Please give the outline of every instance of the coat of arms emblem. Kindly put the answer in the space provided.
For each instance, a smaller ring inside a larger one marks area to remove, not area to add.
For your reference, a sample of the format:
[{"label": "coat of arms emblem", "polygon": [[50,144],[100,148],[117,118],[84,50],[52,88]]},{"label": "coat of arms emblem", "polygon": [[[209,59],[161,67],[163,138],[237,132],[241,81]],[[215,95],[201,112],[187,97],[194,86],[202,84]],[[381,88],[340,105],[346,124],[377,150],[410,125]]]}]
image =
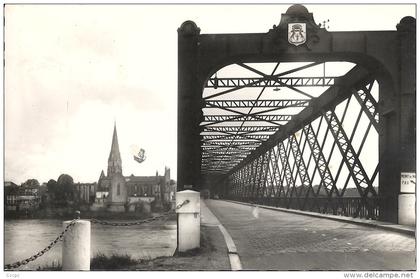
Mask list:
[{"label": "coat of arms emblem", "polygon": [[288,42],[296,46],[303,44],[306,42],[306,23],[289,23],[288,26]]}]

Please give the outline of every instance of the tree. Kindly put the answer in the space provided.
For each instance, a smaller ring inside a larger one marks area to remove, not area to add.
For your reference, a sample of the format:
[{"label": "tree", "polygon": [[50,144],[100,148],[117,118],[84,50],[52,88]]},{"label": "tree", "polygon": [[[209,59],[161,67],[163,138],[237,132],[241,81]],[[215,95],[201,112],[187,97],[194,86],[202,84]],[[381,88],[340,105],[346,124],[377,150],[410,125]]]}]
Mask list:
[{"label": "tree", "polygon": [[48,193],[53,194],[57,191],[57,183],[54,179],[50,179],[47,183],[47,189]]},{"label": "tree", "polygon": [[64,201],[68,201],[73,200],[73,189],[74,185],[73,178],[69,175],[65,174],[61,174],[58,179],[57,182],[57,187],[56,196],[59,200]]},{"label": "tree", "polygon": [[21,185],[22,187],[29,188],[38,188],[40,185],[37,179],[29,179],[27,180],[23,183]]}]

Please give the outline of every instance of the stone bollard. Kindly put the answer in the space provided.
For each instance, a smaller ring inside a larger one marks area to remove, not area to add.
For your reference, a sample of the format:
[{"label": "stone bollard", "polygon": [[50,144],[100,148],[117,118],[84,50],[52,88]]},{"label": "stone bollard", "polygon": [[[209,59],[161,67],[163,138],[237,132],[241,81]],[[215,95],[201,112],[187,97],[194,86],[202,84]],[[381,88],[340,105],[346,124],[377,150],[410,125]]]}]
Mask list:
[{"label": "stone bollard", "polygon": [[200,193],[195,191],[185,190],[176,193],[176,205],[181,205],[184,201],[189,200],[189,203],[185,204],[180,208],[176,210],[178,218],[178,224],[177,228],[178,232],[178,239],[177,248],[179,252],[184,252],[196,248],[200,248]]},{"label": "stone bollard", "polygon": [[[91,231],[91,225],[90,221],[84,220],[77,220],[73,226],[64,234],[62,249],[62,271],[75,271],[90,270]],[[63,228],[64,230],[71,221],[63,221]]]}]

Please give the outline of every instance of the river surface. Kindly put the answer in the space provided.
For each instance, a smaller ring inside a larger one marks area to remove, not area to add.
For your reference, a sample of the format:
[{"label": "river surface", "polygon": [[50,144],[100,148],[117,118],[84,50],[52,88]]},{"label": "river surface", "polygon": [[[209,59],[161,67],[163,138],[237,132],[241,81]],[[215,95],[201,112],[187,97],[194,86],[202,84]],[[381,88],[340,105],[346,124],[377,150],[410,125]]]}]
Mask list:
[{"label": "river surface", "polygon": [[[126,227],[121,227],[107,226],[96,224],[91,224],[91,258],[98,253],[102,253],[106,255],[119,254],[126,254],[138,259],[149,259],[161,256],[172,256],[176,248],[176,221],[166,221],[165,223],[153,224],[148,224]],[[55,220],[35,219],[33,220],[6,220],[4,226],[5,236],[4,234],[5,264],[10,264],[28,258],[42,250],[62,232],[62,220]],[[41,257],[18,269],[23,270],[34,270],[40,266],[42,267],[49,265],[61,263],[61,252],[62,242],[60,241],[49,251]]]}]

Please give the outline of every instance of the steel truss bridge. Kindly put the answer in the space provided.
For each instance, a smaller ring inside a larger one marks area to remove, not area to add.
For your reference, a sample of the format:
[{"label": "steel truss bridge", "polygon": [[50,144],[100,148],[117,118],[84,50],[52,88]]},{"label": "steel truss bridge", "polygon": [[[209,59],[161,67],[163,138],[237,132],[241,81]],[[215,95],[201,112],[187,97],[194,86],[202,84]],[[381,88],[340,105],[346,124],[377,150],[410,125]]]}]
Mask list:
[{"label": "steel truss bridge", "polygon": [[[317,212],[398,222],[398,198],[400,194],[400,173],[415,172],[415,34],[416,24],[414,18],[405,16],[397,26],[397,31],[341,32],[330,32],[316,24],[312,15],[303,5],[293,5],[282,15],[280,23],[266,33],[242,34],[202,34],[194,22],[185,21],[178,31],[178,191],[191,186],[196,190],[206,188],[223,198]],[[288,24],[301,24],[306,30],[304,43],[296,45],[290,37]]]}]

